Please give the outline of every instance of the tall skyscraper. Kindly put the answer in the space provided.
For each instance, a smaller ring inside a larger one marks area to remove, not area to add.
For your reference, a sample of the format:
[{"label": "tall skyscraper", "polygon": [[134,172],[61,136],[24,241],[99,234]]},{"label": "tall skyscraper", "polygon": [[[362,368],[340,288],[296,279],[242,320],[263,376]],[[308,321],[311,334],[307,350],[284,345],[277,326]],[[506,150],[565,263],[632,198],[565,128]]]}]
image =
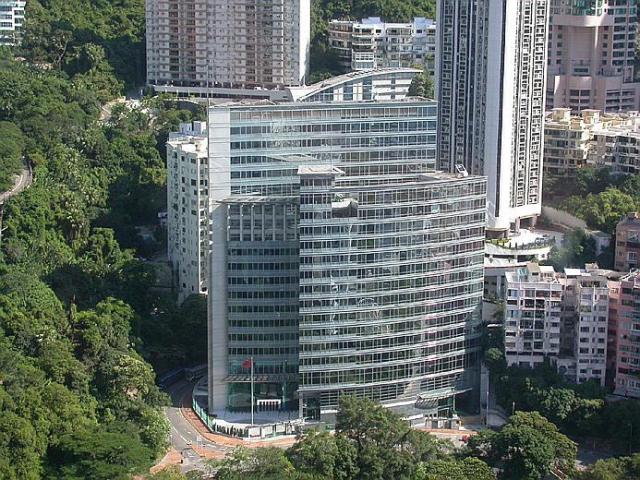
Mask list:
[{"label": "tall skyscraper", "polygon": [[308,68],[308,56],[310,41],[310,0],[146,0],[147,40],[147,82],[158,91],[204,96],[263,98],[273,98],[269,90],[280,90],[288,86],[304,85]]},{"label": "tall skyscraper", "polygon": [[574,113],[586,109],[597,109],[605,112],[638,110],[640,103],[640,85],[634,78],[635,53],[637,29],[637,0],[551,0],[551,12],[549,42],[549,63],[547,81],[547,110],[557,107],[571,108]]},{"label": "tall skyscraper", "polygon": [[453,172],[457,164],[463,164],[470,173],[487,175],[488,179],[488,230],[501,234],[535,220],[541,211],[541,204],[544,106],[549,0],[438,0],[438,51],[437,66],[439,111],[438,116],[438,164],[441,169]]},{"label": "tall skyscraper", "polygon": [[394,407],[420,407],[426,416],[451,411],[454,397],[475,387],[482,289],[486,180],[475,175],[435,173],[436,103],[409,99],[399,101],[222,105],[209,108],[209,152],[211,235],[209,302],[209,412],[250,409],[250,359],[254,359],[256,407],[288,409],[305,416],[326,419],[335,411],[339,394],[360,394]]}]

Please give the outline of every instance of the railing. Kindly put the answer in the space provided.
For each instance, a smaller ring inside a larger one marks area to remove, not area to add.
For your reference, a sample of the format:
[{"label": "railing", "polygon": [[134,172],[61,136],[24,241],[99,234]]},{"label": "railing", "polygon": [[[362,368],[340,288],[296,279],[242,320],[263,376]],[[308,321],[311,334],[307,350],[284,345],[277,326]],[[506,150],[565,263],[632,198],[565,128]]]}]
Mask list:
[{"label": "railing", "polygon": [[523,243],[519,243],[513,240],[505,239],[489,239],[487,242],[498,247],[511,250],[517,250],[532,249],[541,248],[553,246],[556,244],[556,239],[552,238],[542,238],[533,242]]},{"label": "railing", "polygon": [[195,413],[211,432],[239,438],[253,439],[251,438],[265,438],[296,434],[300,428],[299,421],[278,422],[270,424],[247,426],[240,424],[235,424],[209,415],[205,409],[199,404],[195,396],[193,396],[192,403],[192,408]]}]

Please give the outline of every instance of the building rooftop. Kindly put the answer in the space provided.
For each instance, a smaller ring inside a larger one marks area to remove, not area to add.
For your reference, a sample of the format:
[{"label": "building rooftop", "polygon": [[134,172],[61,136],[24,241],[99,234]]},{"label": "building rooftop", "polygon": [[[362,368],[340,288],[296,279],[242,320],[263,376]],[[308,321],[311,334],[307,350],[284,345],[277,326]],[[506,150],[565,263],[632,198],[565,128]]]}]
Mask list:
[{"label": "building rooftop", "polygon": [[632,212],[623,217],[617,225],[617,227],[624,226],[640,226],[640,212]]},{"label": "building rooftop", "polygon": [[634,270],[632,271],[627,273],[623,273],[620,279],[622,281],[633,281],[634,283],[634,287],[640,288],[640,270]]},{"label": "building rooftop", "polygon": [[559,283],[555,270],[552,266],[543,266],[531,261],[524,267],[511,271],[505,272],[505,277],[508,283]]},{"label": "building rooftop", "polygon": [[423,70],[412,68],[382,68],[380,69],[373,69],[356,71],[329,78],[308,86],[292,87],[289,89],[291,93],[293,100],[300,101],[317,94],[325,90],[329,90],[335,87],[348,82],[360,80],[370,77],[374,78],[383,75],[394,74],[411,73],[417,75]]},{"label": "building rooftop", "polygon": [[343,175],[344,171],[334,166],[330,165],[306,165],[298,167],[298,175],[313,176],[336,176]]},{"label": "building rooftop", "polygon": [[198,158],[204,158],[208,156],[207,142],[206,138],[198,137],[178,137],[168,141],[167,144],[175,148],[180,147],[181,151],[190,153],[194,153],[198,154]]},{"label": "building rooftop", "polygon": [[298,102],[294,101],[282,102],[276,102],[264,99],[245,99],[237,101],[230,101],[210,106],[209,109],[224,108],[237,109],[241,109],[249,107],[254,107],[258,108],[267,107],[271,109],[289,109],[293,108],[302,109],[343,109],[348,106],[370,106],[391,105],[400,103],[413,104],[431,104],[435,106],[435,100],[418,97],[402,97],[404,98],[375,100],[359,100],[336,102],[327,101],[325,102]]}]

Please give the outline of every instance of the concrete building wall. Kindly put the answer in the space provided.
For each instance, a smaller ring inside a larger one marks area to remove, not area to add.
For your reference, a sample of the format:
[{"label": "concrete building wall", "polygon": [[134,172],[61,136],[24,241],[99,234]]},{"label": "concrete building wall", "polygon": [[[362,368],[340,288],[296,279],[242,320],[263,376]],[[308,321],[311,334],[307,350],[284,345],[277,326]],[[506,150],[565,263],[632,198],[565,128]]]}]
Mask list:
[{"label": "concrete building wall", "polygon": [[304,85],[308,69],[308,58],[310,43],[310,0],[197,0],[190,2],[183,0],[146,0],[147,41],[147,82],[161,91],[183,94],[199,93],[202,88],[211,96],[231,97],[238,96],[266,96],[262,90],[281,90],[288,86]]},{"label": "concrete building wall", "polygon": [[574,306],[576,318],[574,341],[574,356],[576,360],[576,383],[583,383],[592,379],[604,386],[606,370],[608,318],[609,314],[609,291],[607,279],[594,276],[580,276],[574,280],[576,296]]},{"label": "concrete building wall", "polygon": [[332,20],[328,27],[328,38],[330,47],[337,53],[344,71],[358,71],[383,68],[404,68],[422,65],[433,74],[435,70],[436,40],[436,25],[433,20],[420,17],[415,19],[410,23],[388,23],[377,17],[371,17],[360,21],[342,20]]},{"label": "concrete building wall", "polygon": [[556,360],[560,355],[561,316],[564,288],[557,278],[552,267],[539,267],[533,263],[516,272],[505,273],[506,281],[505,345],[506,358],[509,365],[518,365],[528,367],[539,365],[546,359]]},{"label": "concrete building wall", "polygon": [[618,304],[617,341],[615,380],[615,394],[635,398],[640,398],[640,273],[636,271],[626,275],[620,279],[620,300]]},{"label": "concrete building wall", "polygon": [[[269,330],[293,316],[297,323],[297,311],[289,311],[283,302],[293,300],[273,297],[275,285],[253,281],[262,277],[258,271],[248,276],[238,274],[237,268],[249,271],[264,263],[274,263],[256,250],[254,261],[237,252],[249,249],[268,249],[253,237],[232,240],[230,236],[216,240],[219,231],[231,232],[239,219],[248,222],[245,232],[256,231],[258,222],[262,222],[261,202],[272,202],[276,197],[299,196],[298,166],[310,164],[333,165],[343,170],[354,187],[367,188],[377,182],[403,182],[433,170],[435,160],[436,102],[409,98],[401,100],[370,102],[301,102],[280,104],[250,103],[221,105],[209,108],[209,161],[212,228],[211,281],[209,299],[210,374],[209,379],[210,409],[219,410],[228,407],[246,409],[246,371],[242,371],[241,362],[251,355],[255,358],[257,400],[271,400],[276,385],[287,392],[282,401],[290,406],[298,376],[298,357],[291,352],[291,331],[282,330],[269,348],[278,348],[277,354],[264,350],[262,335],[271,334]],[[238,204],[256,204],[255,208],[244,207],[240,213],[232,213],[229,207]],[[241,321],[272,326],[242,329]],[[286,249],[282,239],[275,239],[269,249]],[[227,213],[216,217],[218,203],[227,205]],[[276,289],[278,294],[291,293],[286,283]],[[261,310],[246,310],[257,301]],[[443,397],[452,397],[450,393],[443,393]],[[245,293],[251,297],[237,297]],[[254,283],[237,283],[246,280]]]},{"label": "concrete building wall", "polygon": [[209,183],[208,144],[206,136],[206,124],[195,122],[195,129],[189,124],[182,124],[182,132],[171,133],[167,146],[167,205],[168,257],[173,269],[174,283],[178,289],[180,302],[193,294],[207,293],[208,275],[209,227],[208,212]]},{"label": "concrete building wall", "polygon": [[208,113],[209,175],[209,196],[208,207],[211,225],[211,243],[208,304],[208,385],[209,411],[212,412],[226,408],[228,395],[226,379],[228,375],[227,292],[227,267],[226,248],[227,226],[227,210],[222,201],[231,195],[231,167],[230,114],[228,110],[215,110]]},{"label": "concrete building wall", "polygon": [[546,174],[564,177],[575,175],[576,169],[584,167],[607,167],[615,174],[640,174],[640,116],[637,111],[621,113],[604,113],[598,110],[583,109],[578,115],[572,115],[569,108],[556,108],[547,114],[545,125],[545,141],[544,170]]},{"label": "concrete building wall", "polygon": [[22,39],[24,27],[26,0],[0,0],[0,45],[18,45]]},{"label": "concrete building wall", "polygon": [[619,222],[616,228],[616,246],[615,267],[617,271],[626,272],[640,268],[640,214],[636,212],[629,214]]},{"label": "concrete building wall", "polygon": [[596,109],[608,112],[614,111],[637,110],[640,97],[640,84],[634,81],[634,69],[637,23],[637,6],[635,0],[605,0],[597,2],[585,2],[581,0],[552,0],[549,42],[549,69],[547,79],[547,109],[566,106],[576,112],[586,109]]},{"label": "concrete building wall", "polygon": [[529,0],[514,2],[471,1],[467,0],[445,1],[438,2],[439,39],[438,78],[439,118],[438,159],[440,168],[453,172],[457,164],[464,165],[469,172],[488,175],[488,229],[502,234],[519,228],[521,220],[533,221],[540,213],[541,203],[544,108],[548,14],[549,0]]},{"label": "concrete building wall", "polygon": [[567,268],[563,273],[555,272],[552,267],[529,264],[525,268],[505,273],[506,283],[505,349],[507,364],[533,367],[547,361],[555,364],[559,372],[570,381],[576,383],[595,381],[604,386],[612,370],[611,357],[607,357],[608,344],[616,351],[609,332],[612,314],[616,319],[616,309],[611,307],[617,295],[616,272],[601,270],[593,265],[586,265],[584,269]]}]

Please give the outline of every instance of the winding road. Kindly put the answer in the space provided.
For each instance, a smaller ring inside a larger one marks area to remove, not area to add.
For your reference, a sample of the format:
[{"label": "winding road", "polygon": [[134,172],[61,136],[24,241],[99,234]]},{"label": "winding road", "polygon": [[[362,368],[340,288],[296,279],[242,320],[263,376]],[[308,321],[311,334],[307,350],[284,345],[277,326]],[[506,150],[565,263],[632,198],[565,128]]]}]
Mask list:
[{"label": "winding road", "polygon": [[201,435],[190,421],[184,416],[184,410],[190,409],[191,394],[194,384],[183,380],[170,386],[165,392],[171,396],[171,406],[165,408],[165,413],[170,424],[170,440],[172,451],[177,453],[172,460],[165,458],[166,464],[179,463],[183,472],[194,470],[207,471],[207,460],[214,458],[221,458],[231,451],[233,447],[212,442]]},{"label": "winding road", "polygon": [[30,186],[33,180],[33,177],[31,168],[25,165],[25,166],[21,172],[17,177],[13,187],[9,190],[0,194],[0,204],[2,204],[12,197],[20,193]]}]

